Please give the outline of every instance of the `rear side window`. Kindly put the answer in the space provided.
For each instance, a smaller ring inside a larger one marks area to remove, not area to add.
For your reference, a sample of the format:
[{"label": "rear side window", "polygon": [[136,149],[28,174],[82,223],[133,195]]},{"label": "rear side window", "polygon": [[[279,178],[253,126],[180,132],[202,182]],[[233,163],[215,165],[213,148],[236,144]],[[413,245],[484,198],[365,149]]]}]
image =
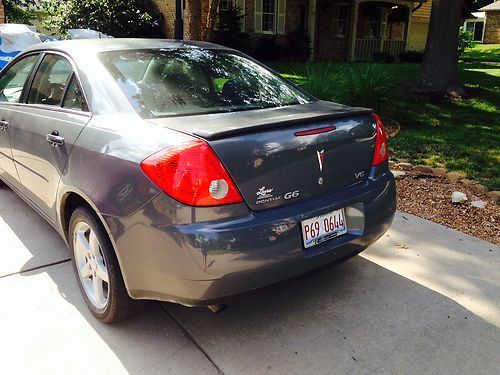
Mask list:
[{"label": "rear side window", "polygon": [[63,98],[67,82],[73,71],[70,63],[62,56],[49,54],[45,56],[36,73],[28,98],[28,103],[33,104],[40,104],[56,106],[60,106]]},{"label": "rear side window", "polygon": [[0,102],[6,102],[15,103],[19,102],[23,88],[38,58],[38,55],[30,55],[20,60],[13,65],[4,73],[0,79]]},{"label": "rear side window", "polygon": [[64,108],[88,112],[88,108],[83,96],[83,94],[80,88],[76,78],[74,74],[73,75],[67,88],[66,94],[63,103],[63,108]]}]

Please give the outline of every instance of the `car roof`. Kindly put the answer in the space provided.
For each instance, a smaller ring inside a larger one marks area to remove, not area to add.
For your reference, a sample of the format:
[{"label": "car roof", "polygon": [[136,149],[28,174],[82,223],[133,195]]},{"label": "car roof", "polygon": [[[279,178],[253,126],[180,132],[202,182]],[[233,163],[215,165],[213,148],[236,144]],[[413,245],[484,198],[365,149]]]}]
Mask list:
[{"label": "car roof", "polygon": [[148,49],[187,49],[191,48],[212,49],[219,49],[230,50],[230,48],[211,43],[195,41],[172,40],[166,39],[150,39],[128,38],[104,38],[102,39],[88,39],[68,40],[40,43],[27,48],[22,52],[27,52],[43,50],[53,50],[65,52],[71,55],[90,54],[88,53],[96,54],[101,52],[121,50]]}]

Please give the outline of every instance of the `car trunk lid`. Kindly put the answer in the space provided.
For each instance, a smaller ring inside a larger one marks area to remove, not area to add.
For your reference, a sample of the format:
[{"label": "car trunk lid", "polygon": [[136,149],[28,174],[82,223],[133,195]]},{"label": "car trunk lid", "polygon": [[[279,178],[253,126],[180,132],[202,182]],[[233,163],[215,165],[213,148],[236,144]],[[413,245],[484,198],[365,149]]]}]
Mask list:
[{"label": "car trunk lid", "polygon": [[369,176],[375,143],[375,125],[371,110],[360,108],[353,108],[326,102],[314,102],[308,104],[265,110],[206,115],[171,119],[156,119],[152,121],[177,130],[200,137],[206,140],[218,156],[235,182],[248,206],[254,210],[262,210],[324,194],[364,181]]}]

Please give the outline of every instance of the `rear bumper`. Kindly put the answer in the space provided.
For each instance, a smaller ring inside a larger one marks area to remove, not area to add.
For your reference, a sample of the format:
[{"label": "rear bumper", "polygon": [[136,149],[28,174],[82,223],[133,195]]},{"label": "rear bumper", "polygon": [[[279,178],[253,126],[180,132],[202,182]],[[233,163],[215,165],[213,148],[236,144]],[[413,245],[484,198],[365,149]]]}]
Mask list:
[{"label": "rear bumper", "polygon": [[[223,210],[233,210],[230,206],[210,209],[217,211],[216,219],[195,223],[197,216],[193,208],[191,218],[184,217],[187,209],[165,197],[157,197],[133,216],[126,218],[105,218],[111,231],[127,289],[133,298],[179,302],[186,305],[209,305],[227,297],[290,278],[326,264],[354,256],[382,236],[391,225],[396,207],[396,196],[393,175],[388,171],[376,178],[331,194],[301,202],[260,212],[242,211],[235,218],[233,214],[226,218]],[[346,208],[347,234],[307,249],[303,250],[300,224],[302,220],[321,215],[342,207]]]}]

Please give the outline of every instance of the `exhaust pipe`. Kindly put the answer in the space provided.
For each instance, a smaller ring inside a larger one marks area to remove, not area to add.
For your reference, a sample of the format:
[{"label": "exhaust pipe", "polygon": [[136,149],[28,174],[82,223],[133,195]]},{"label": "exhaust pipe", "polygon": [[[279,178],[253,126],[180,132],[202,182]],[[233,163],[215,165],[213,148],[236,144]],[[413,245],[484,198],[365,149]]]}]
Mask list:
[{"label": "exhaust pipe", "polygon": [[216,304],[214,305],[208,305],[207,308],[211,311],[216,314],[221,312],[227,308],[227,305],[223,304]]}]

